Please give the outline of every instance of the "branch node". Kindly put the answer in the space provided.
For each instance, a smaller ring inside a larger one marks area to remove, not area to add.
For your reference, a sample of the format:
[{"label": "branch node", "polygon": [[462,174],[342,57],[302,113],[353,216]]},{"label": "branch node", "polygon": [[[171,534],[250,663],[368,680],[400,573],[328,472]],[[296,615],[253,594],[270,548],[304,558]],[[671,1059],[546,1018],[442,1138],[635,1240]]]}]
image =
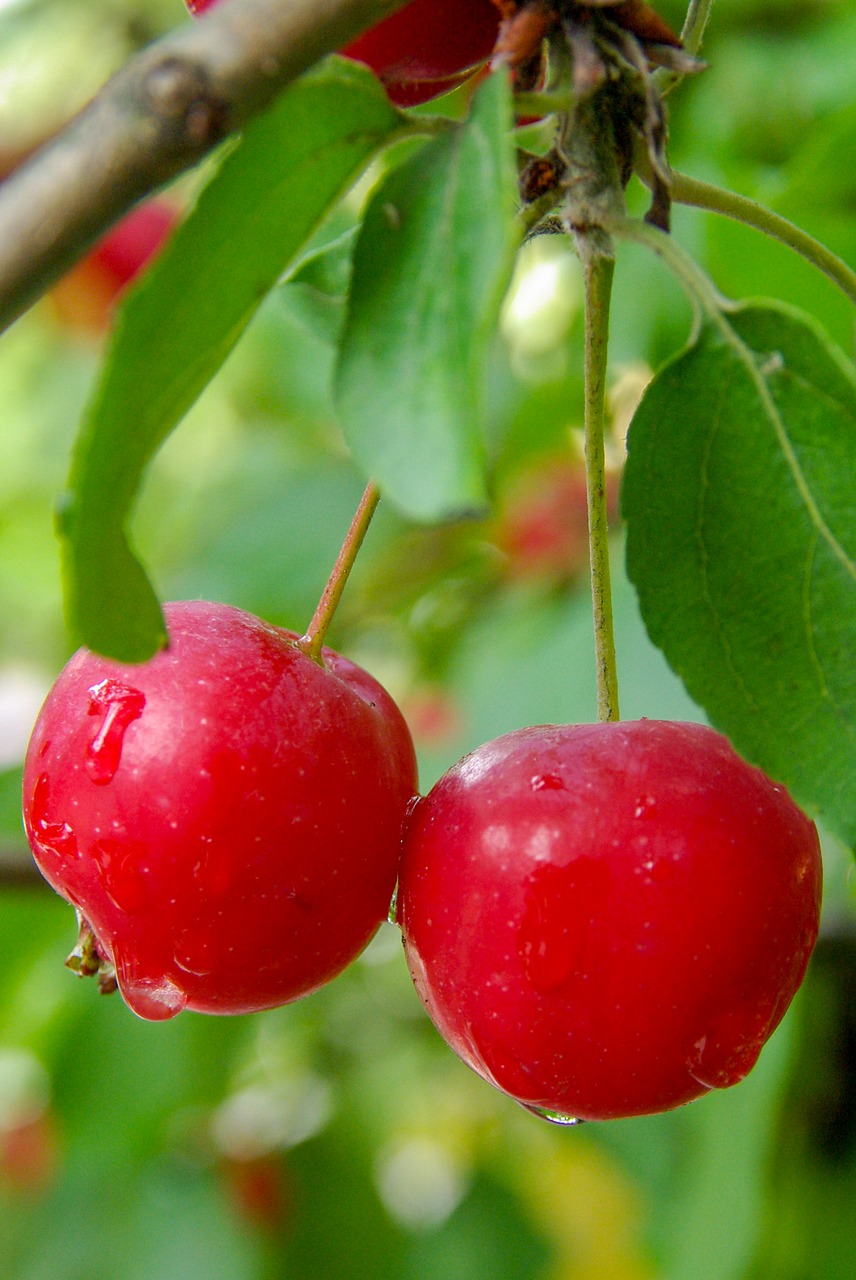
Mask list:
[{"label": "branch node", "polygon": [[141,84],[141,97],[148,110],[153,113],[178,145],[194,152],[208,149],[226,136],[230,129],[230,114],[227,104],[212,91],[209,77],[200,65],[179,57],[170,56],[156,62],[145,76]]}]

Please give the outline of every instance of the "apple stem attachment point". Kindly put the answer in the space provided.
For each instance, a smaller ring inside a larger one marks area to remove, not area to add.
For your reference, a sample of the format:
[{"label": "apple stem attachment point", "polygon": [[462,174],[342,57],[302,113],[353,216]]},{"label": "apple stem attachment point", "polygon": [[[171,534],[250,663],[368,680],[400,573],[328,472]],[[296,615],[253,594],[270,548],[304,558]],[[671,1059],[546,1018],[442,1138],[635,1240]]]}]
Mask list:
[{"label": "apple stem attachment point", "polygon": [[365,490],[319,602],[306,633],[296,642],[299,648],[316,662],[323,665],[321,656],[327,632],[334,616],[346,584],[380,498],[380,493],[374,482],[369,482]]},{"label": "apple stem attachment point", "polygon": [[600,722],[617,721],[619,717],[618,687],[611,594],[604,450],[605,396],[609,311],[614,265],[611,247],[605,248],[603,232],[596,231],[577,233],[577,245],[582,264],[585,288],[585,460],[597,691],[597,717]]},{"label": "apple stem attachment point", "polygon": [[117,988],[114,965],[102,949],[91,926],[78,910],[77,912],[78,928],[78,937],[76,945],[65,961],[65,966],[79,977],[97,977],[99,994],[112,994]]}]

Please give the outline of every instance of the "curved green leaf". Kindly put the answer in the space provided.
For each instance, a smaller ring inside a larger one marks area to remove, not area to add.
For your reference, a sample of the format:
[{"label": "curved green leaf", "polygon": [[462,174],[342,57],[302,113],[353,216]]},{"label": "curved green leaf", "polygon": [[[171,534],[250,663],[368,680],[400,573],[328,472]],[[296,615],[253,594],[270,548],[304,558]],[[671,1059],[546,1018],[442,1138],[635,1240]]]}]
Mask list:
[{"label": "curved green leaf", "polygon": [[436,138],[390,174],[372,197],[356,247],[350,300],[337,373],[337,406],[345,434],[357,462],[405,513],[418,519],[441,519],[472,513],[485,503],[482,388],[489,341],[509,277],[516,240],[513,221],[515,179],[509,134],[510,108],[507,78],[495,74],[479,89],[468,121]]},{"label": "curved green leaf", "polygon": [[68,488],[58,505],[58,524],[63,543],[68,615],[73,633],[90,647],[125,661],[144,661],[166,640],[160,606],[143,568],[130,549],[125,528],[146,464],[231,351],[261,301],[307,242],[322,218],[402,121],[377,81],[363,66],[333,58],[294,84],[264,116],[252,122],[201,195],[198,203],[122,308],[108,355],[76,445]]},{"label": "curved green leaf", "polygon": [[693,696],[746,757],[786,784],[800,803],[823,816],[830,828],[856,845],[856,372],[810,319],[783,305],[755,302],[706,323],[694,344],[658,374],[648,389],[631,426],[622,504],[628,525],[627,562],[649,633]]}]

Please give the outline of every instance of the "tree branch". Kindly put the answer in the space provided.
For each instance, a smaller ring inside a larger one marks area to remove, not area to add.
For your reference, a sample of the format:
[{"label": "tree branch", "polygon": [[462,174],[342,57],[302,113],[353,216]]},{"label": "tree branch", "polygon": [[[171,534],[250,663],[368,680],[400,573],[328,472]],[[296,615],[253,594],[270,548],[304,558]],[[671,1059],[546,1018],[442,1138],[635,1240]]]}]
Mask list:
[{"label": "tree branch", "polygon": [[10,324],[75,263],[102,233],[138,200],[194,165],[219,143],[270,104],[285,87],[327,53],[348,43],[354,36],[400,6],[403,0],[225,0],[202,18],[155,42],[130,61],[71,123],[0,186],[0,331]]},{"label": "tree branch", "polygon": [[4,838],[0,843],[0,893],[8,889],[27,889],[39,891],[48,888],[25,844],[20,846]]}]

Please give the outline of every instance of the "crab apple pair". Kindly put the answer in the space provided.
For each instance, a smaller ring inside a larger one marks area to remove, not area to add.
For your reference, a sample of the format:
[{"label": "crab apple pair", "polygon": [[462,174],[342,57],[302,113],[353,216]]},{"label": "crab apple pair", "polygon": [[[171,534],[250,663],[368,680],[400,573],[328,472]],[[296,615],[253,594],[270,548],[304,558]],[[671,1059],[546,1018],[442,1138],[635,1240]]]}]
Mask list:
[{"label": "crab apple pair", "polygon": [[419,994],[444,1038],[474,1070],[532,1110],[592,1120],[671,1108],[745,1076],[802,980],[817,931],[821,872],[816,830],[781,789],[737,757],[724,738],[701,725],[648,722],[530,728],[491,742],[453,767],[413,809],[417,773],[410,736],[395,703],[367,673],[328,649],[317,663],[292,634],[227,606],[197,602],[167,605],[170,646],[142,667],[122,666],[81,649],[62,673],[36,722],[24,770],[24,805],[28,837],[44,877],[75,906],[89,930],[91,968],[112,966],[126,1002],[143,1018],[168,1018],[182,1009],[239,1014],[285,1003],[319,988],[358,955],[385,916],[399,874],[398,908],[408,962]]},{"label": "crab apple pair", "polygon": [[[489,57],[496,41],[499,27],[499,12],[493,0],[411,0],[408,4],[358,37],[342,50],[343,54],[370,67],[383,82],[391,100],[399,106],[411,106],[430,100],[459,86]],[[190,12],[198,14],[211,7],[218,0],[186,0]]]}]

